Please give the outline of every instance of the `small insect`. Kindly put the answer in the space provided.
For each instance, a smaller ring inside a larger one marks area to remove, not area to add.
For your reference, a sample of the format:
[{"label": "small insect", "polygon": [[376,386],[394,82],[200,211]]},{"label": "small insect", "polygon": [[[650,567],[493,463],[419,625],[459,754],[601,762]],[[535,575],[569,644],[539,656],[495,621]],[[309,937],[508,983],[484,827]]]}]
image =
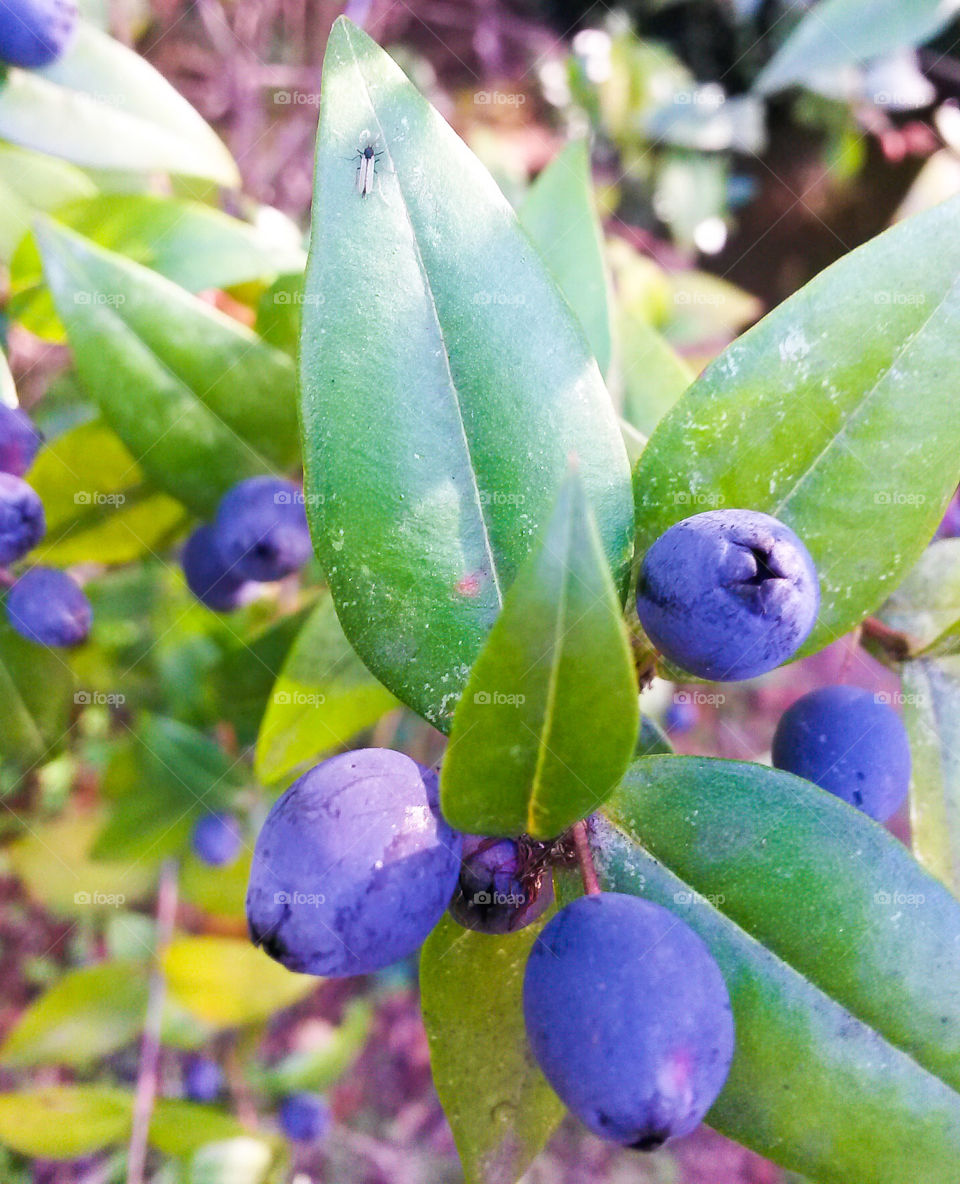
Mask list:
[{"label": "small insect", "polygon": [[359,161],[356,171],[357,176],[356,181],[357,191],[361,197],[365,197],[373,190],[375,175],[376,161],[383,155],[383,151],[376,151],[374,145],[368,142],[362,149],[358,149],[356,155]]}]

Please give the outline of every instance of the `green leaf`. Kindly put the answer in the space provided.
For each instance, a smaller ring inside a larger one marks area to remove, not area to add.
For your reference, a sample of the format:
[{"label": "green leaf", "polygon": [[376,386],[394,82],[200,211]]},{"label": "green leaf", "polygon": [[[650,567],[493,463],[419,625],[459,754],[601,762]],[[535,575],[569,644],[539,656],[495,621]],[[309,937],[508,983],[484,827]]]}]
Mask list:
[{"label": "green leaf", "polygon": [[429,1042],[434,1083],[455,1138],[467,1184],[513,1184],[523,1174],[563,1117],[564,1108],[545,1080],[528,1049],[522,1011],[522,980],[527,957],[547,918],[507,937],[496,937],[465,930],[445,915],[423,946],[420,964],[421,1008]]},{"label": "green leaf", "polygon": [[937,659],[924,658],[904,663],[902,667],[904,721],[908,730],[913,766],[910,802],[912,847],[919,861],[956,895],[960,897],[960,657]]},{"label": "green leaf", "polygon": [[163,964],[171,996],[175,1002],[203,1020],[219,1027],[231,1027],[267,1019],[275,1012],[293,1004],[314,990],[319,981],[316,977],[291,973],[255,948],[249,941],[222,937],[199,936],[176,938],[164,953]]},{"label": "green leaf", "polygon": [[[177,201],[151,194],[123,194],[109,193],[64,205],[56,210],[56,220],[102,246],[129,257],[194,293],[211,288],[226,288],[252,281],[272,278],[282,271],[303,270],[305,256],[296,246],[278,247],[276,237],[263,234],[258,228],[197,202]],[[11,315],[35,334],[60,341],[65,336],[43,282],[42,262],[36,243],[29,237],[22,242],[11,264]]]},{"label": "green leaf", "polygon": [[341,747],[396,705],[396,700],[364,666],[342,632],[330,597],[324,594],[289,651],[269,698],[258,736],[255,763],[256,777],[267,783],[279,782],[297,768]]},{"label": "green leaf", "polygon": [[41,450],[27,478],[44,503],[48,534],[31,556],[39,561],[64,565],[92,560],[109,565],[130,562],[160,551],[188,522],[182,506],[150,485],[130,452],[104,422],[97,420],[69,430]]},{"label": "green leaf", "polygon": [[960,539],[948,538],[933,542],[922,554],[918,562],[876,615],[889,627],[904,634],[908,639],[911,655],[937,656],[957,653],[960,649]]},{"label": "green leaf", "polygon": [[441,807],[448,820],[461,831],[486,834],[527,834],[543,839],[557,835],[579,819],[594,811],[616,786],[632,756],[638,729],[638,690],[631,651],[612,579],[579,477],[573,475],[566,482],[539,544],[521,567],[458,704],[441,775]]},{"label": "green leaf", "polygon": [[252,851],[247,849],[238,858],[227,866],[213,867],[198,859],[192,852],[181,863],[180,890],[183,898],[209,914],[245,921],[245,898],[251,868]]},{"label": "green leaf", "polygon": [[[623,446],[609,397],[572,314],[488,173],[385,53],[349,22],[337,20],[328,43],[324,69],[312,228],[301,338],[301,401],[309,513],[317,549],[346,635],[366,665],[395,695],[445,731],[469,671],[517,570],[551,510],[571,452],[576,452],[607,556],[621,582],[629,559],[632,508]],[[355,165],[347,161],[365,135],[379,137],[375,188],[365,197],[357,192]]]},{"label": "green leaf", "polygon": [[84,385],[151,482],[202,516],[211,516],[223,492],[244,477],[293,465],[298,453],[294,370],[289,358],[260,341],[254,334],[153,272],[48,221],[34,230],[43,255],[45,274],[74,351],[76,368]]},{"label": "green leaf", "polygon": [[25,1156],[71,1160],[125,1140],[128,1136],[132,1115],[133,1096],[123,1091],[100,1086],[79,1085],[75,1086],[53,1086],[0,1095],[0,1142]]},{"label": "green leaf", "polygon": [[611,357],[611,336],[608,281],[604,259],[602,231],[593,200],[589,148],[585,139],[570,142],[540,174],[530,189],[519,212],[520,222],[538,249],[551,274],[579,320],[602,373],[607,373]]},{"label": "green leaf", "polygon": [[960,364],[960,198],[901,223],[833,265],[741,337],[704,371],[655,430],[635,472],[639,550],[642,554],[664,530],[700,507],[746,508],[769,512],[792,527],[808,546],[820,573],[822,600],[818,622],[802,653],[822,648],[875,609],[919,556],[932,535],[960,475],[960,416],[954,415],[952,379]]},{"label": "green leaf", "polygon": [[334,1085],[361,1053],[367,1040],[373,1018],[373,1007],[367,999],[359,998],[347,1004],[342,1022],[325,1033],[326,1039],[317,1041],[316,1047],[291,1053],[274,1065],[254,1071],[256,1089],[278,1097],[300,1090],[324,1092]]},{"label": "green leaf", "polygon": [[157,1098],[149,1130],[149,1143],[165,1155],[185,1158],[206,1144],[250,1135],[249,1130],[229,1114],[213,1106],[203,1105],[180,1099]]},{"label": "green leaf", "polygon": [[0,84],[0,136],[17,144],[96,169],[150,172],[161,171],[208,179],[227,186],[239,186],[238,170],[224,145],[186,100],[138,54],[82,21],[70,49],[59,61],[39,71],[10,68]]},{"label": "green leaf", "polygon": [[620,309],[618,316],[618,338],[620,346],[623,393],[623,415],[629,424],[644,435],[649,436],[663,416],[676,402],[693,380],[693,372],[658,332],[649,323],[640,308],[627,304]]},{"label": "green leaf", "polygon": [[[293,357],[297,355],[302,313],[304,276],[302,271],[292,274],[282,275],[263,293],[257,305],[256,330],[265,341]],[[319,293],[313,296],[319,300]]]},{"label": "green leaf", "polygon": [[139,961],[116,960],[69,971],[23,1013],[0,1047],[0,1064],[7,1068],[26,1068],[42,1064],[62,1064],[83,1068],[132,1041],[142,1028],[147,1004],[147,981],[145,964]]},{"label": "green leaf", "polygon": [[956,0],[873,0],[867,13],[861,0],[823,0],[806,13],[756,80],[755,89],[762,94],[771,94],[795,83],[811,83],[845,66],[861,63],[897,50],[922,44],[948,25],[960,8]]},{"label": "green leaf", "polygon": [[598,866],[604,888],[646,895],[671,909],[703,935],[724,972],[734,1007],[738,1043],[729,1081],[707,1119],[718,1130],[793,1169],[829,1184],[869,1179],[888,1184],[934,1184],[948,1177],[960,1147],[960,904],[920,868],[897,840],[862,814],[806,781],[760,766],[694,757],[649,757],[635,763],[605,811],[613,826],[597,823]]},{"label": "green leaf", "polygon": [[187,1178],[188,1184],[264,1184],[272,1159],[271,1149],[262,1140],[248,1137],[236,1137],[206,1145],[195,1152],[190,1161]]},{"label": "green leaf", "polygon": [[182,848],[198,816],[226,806],[242,782],[243,771],[216,742],[191,727],[174,720],[146,714],[138,719],[126,745],[120,748],[107,769],[104,780],[104,792],[113,799],[109,819],[93,848],[94,857],[156,862]]},{"label": "green leaf", "polygon": [[62,652],[27,641],[12,629],[4,616],[0,621],[0,760],[22,767],[38,763],[54,755],[66,738],[70,728],[69,719],[73,701],[74,676]]},{"label": "green leaf", "polygon": [[51,210],[65,203],[96,194],[96,186],[87,175],[70,164],[8,144],[0,144],[0,260],[9,264],[19,243],[29,232],[32,219],[36,212]]}]

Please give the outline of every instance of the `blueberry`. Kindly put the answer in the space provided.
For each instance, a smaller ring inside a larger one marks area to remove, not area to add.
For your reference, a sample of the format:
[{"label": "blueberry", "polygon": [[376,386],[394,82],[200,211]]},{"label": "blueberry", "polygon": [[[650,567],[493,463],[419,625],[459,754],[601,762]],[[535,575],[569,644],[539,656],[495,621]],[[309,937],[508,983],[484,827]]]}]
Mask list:
[{"label": "blueberry", "polygon": [[23,574],[8,592],[5,607],[9,623],[21,635],[31,641],[50,647],[66,647],[78,645],[87,639],[92,621],[92,612],[90,604],[81,588],[66,572],[46,567],[34,567]]},{"label": "blueberry", "polygon": [[568,1108],[600,1137],[643,1150],[653,1150],[670,1137],[689,1133],[701,1122],[726,1080],[734,1049],[734,1029],[728,994],[720,971],[700,937],[673,913],[651,902],[623,894],[603,893],[580,898],[563,908],[546,926],[528,958],[523,991],[523,1008],[528,1039],[540,1068]]},{"label": "blueberry", "polygon": [[23,557],[40,542],[46,531],[45,517],[42,502],[34,490],[18,476],[0,471],[0,565],[5,566]]},{"label": "blueberry", "polygon": [[696,727],[698,720],[698,713],[696,705],[687,699],[679,699],[675,697],[666,709],[664,722],[667,730],[679,734],[685,733]]},{"label": "blueberry", "polygon": [[28,471],[42,443],[42,437],[29,418],[22,410],[0,404],[0,471],[22,477]]},{"label": "blueberry", "polygon": [[956,494],[950,503],[934,537],[938,539],[960,536],[960,494]]},{"label": "blueberry", "polygon": [[312,550],[302,494],[297,485],[285,480],[264,476],[247,479],[233,487],[220,502],[213,527],[215,543],[224,566],[239,578],[267,582],[277,580],[303,566],[311,556]]},{"label": "blueberry", "polygon": [[0,61],[26,68],[43,67],[56,61],[66,50],[74,35],[78,14],[75,0],[5,0],[0,9]]},{"label": "blueberry", "polygon": [[809,692],[794,703],[781,717],[773,741],[773,765],[811,781],[881,822],[887,819],[898,809],[908,793],[911,770],[911,755],[905,726],[895,711],[872,694],[854,686],[836,685]]},{"label": "blueberry", "polygon": [[462,841],[439,814],[437,775],[398,751],[363,749],[332,757],[300,777],[273,806],[256,842],[246,903],[251,940],[289,969],[318,975],[339,976],[370,973],[412,953],[424,941],[450,902],[458,878]]},{"label": "blueberry", "polygon": [[200,601],[213,610],[223,612],[232,611],[247,601],[256,585],[240,577],[225,567],[215,546],[212,527],[202,524],[192,532],[183,549],[181,560],[185,578],[189,588]]},{"label": "blueberry", "polygon": [[525,840],[487,838],[482,836],[464,836],[462,862],[457,887],[450,905],[450,913],[458,923],[469,929],[490,934],[506,934],[523,928],[541,916],[554,898],[552,879],[539,857],[545,846]]},{"label": "blueberry", "polygon": [[315,1094],[302,1092],[289,1095],[282,1100],[279,1111],[279,1119],[282,1130],[292,1140],[300,1142],[309,1142],[318,1140],[327,1132],[331,1119],[329,1109],[323,1098]]},{"label": "blueberry", "polygon": [[191,846],[198,859],[211,866],[225,866],[235,861],[242,847],[242,835],[237,821],[231,816],[218,813],[211,813],[201,817],[194,826],[191,837]]},{"label": "blueberry", "polygon": [[671,526],[649,549],[642,563],[637,596],[637,615],[650,638],[668,659],[695,675],[714,681],[753,678],[783,663],[795,652],[813,628],[819,606],[819,586],[816,570],[806,547],[787,526],[767,514],[746,510],[723,510],[701,513]]},{"label": "blueberry", "polygon": [[189,1059],[184,1067],[183,1078],[184,1091],[188,1099],[195,1102],[208,1103],[215,1102],[223,1089],[224,1081],[223,1071],[217,1062],[209,1058],[197,1056]]}]

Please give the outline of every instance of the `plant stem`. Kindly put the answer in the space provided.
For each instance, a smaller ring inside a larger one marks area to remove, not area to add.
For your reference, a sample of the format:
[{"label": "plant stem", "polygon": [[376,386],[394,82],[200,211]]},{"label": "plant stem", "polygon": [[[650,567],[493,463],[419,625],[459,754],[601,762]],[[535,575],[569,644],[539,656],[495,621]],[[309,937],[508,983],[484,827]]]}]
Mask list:
[{"label": "plant stem", "polygon": [[151,973],[137,1084],[134,1101],[132,1126],[128,1158],[127,1184],[143,1184],[147,1151],[148,1134],[156,1096],[160,1051],[160,1037],[166,988],[166,983],[162,968],[162,957],[172,938],[177,902],[177,866],[175,861],[167,860],[161,868],[157,897],[156,935],[153,968]]},{"label": "plant stem", "polygon": [[572,832],[576,855],[586,894],[597,894],[601,891],[589,843],[587,825],[586,821],[582,820],[573,825]]},{"label": "plant stem", "polygon": [[892,658],[897,661],[903,661],[909,657],[911,646],[909,638],[904,634],[891,628],[875,617],[867,617],[862,623],[862,633],[874,641]]}]

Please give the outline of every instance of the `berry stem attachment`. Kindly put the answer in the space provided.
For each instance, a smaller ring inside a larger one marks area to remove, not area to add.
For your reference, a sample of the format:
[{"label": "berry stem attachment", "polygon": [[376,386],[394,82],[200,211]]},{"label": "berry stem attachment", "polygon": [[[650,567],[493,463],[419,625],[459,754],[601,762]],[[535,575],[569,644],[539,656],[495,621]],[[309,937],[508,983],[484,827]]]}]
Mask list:
[{"label": "berry stem attachment", "polygon": [[576,856],[586,894],[597,894],[601,891],[589,843],[587,825],[586,820],[582,820],[573,825],[572,832]]}]

